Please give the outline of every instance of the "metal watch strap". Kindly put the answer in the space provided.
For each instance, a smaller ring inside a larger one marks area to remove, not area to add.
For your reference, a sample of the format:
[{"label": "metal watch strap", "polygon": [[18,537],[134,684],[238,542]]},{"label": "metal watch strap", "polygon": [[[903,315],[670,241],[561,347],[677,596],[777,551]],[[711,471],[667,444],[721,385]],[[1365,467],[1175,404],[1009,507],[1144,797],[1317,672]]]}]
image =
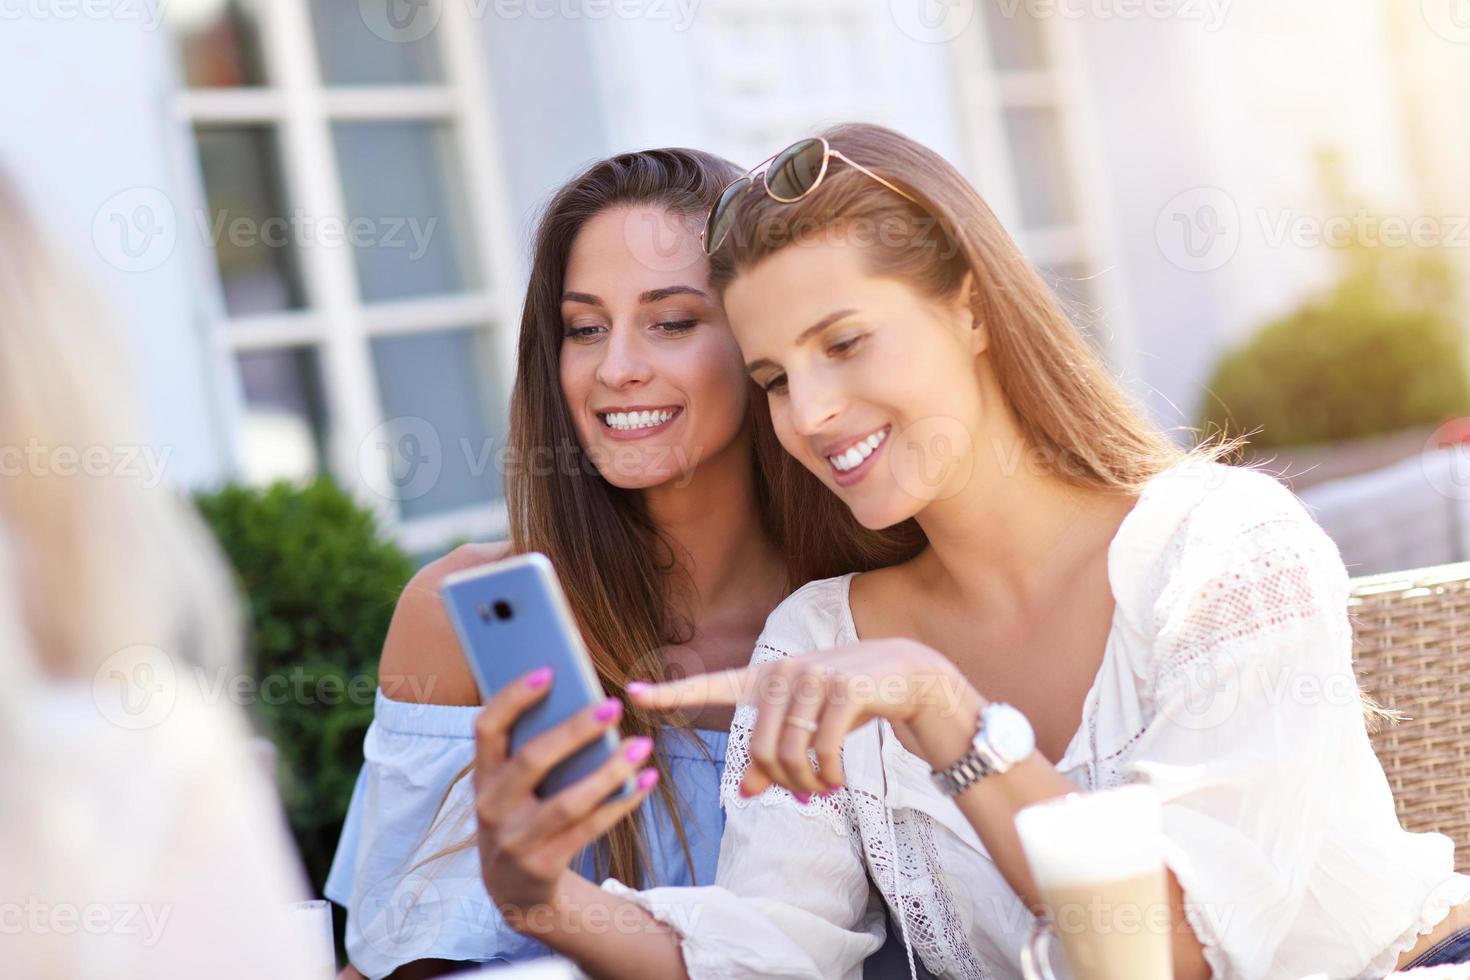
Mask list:
[{"label": "metal watch strap", "polygon": [[[959,760],[943,769],[933,771],[931,775],[938,789],[949,796],[956,796],[995,770],[982,759],[973,743],[973,738],[968,750]],[[977,722],[976,735],[980,732],[981,724]]]}]

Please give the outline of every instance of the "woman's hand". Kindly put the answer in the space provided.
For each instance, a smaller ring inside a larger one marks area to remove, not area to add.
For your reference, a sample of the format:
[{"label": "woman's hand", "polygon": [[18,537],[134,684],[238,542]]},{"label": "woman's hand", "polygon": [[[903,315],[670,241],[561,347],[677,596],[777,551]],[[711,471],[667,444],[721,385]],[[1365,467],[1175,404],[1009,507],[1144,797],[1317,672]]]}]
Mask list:
[{"label": "woman's hand", "polygon": [[[741,669],[695,676],[655,686],[637,681],[628,685],[628,695],[638,705],[659,711],[711,704],[755,704],[758,713],[750,744],[751,763],[741,783],[742,795],[753,796],[778,783],[800,798],[841,788],[844,782],[840,749],[847,734],[874,717],[887,718],[902,742],[937,769],[960,759],[971,740],[984,700],[947,657],[917,642],[903,639],[884,639],[790,657]],[[815,750],[819,771],[814,771],[807,751]]]},{"label": "woman's hand", "polygon": [[[482,876],[491,898],[513,928],[521,929],[528,912],[555,903],[558,882],[567,871],[574,856],[638,807],[658,780],[655,768],[637,769],[652,751],[651,739],[644,737],[625,739],[616,753],[597,770],[546,800],[538,799],[533,790],[557,764],[619,722],[622,705],[611,697],[528,741],[513,755],[509,753],[511,727],[523,712],[546,695],[552,683],[551,668],[539,668],[510,683],[487,704],[476,720],[476,758],[474,779]],[[636,772],[636,791],[623,801],[603,802]]]}]

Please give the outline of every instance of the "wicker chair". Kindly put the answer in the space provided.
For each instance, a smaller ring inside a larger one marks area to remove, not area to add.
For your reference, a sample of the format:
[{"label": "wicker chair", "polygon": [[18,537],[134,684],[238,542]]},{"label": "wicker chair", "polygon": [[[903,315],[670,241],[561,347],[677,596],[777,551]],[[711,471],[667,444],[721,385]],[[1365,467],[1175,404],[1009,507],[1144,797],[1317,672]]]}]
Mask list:
[{"label": "wicker chair", "polygon": [[1440,832],[1456,842],[1458,870],[1470,872],[1470,562],[1354,579],[1349,606],[1355,632],[1355,657],[1362,688],[1383,706],[1403,713],[1402,721],[1382,724],[1371,739],[1389,780],[1402,824],[1409,830]]}]

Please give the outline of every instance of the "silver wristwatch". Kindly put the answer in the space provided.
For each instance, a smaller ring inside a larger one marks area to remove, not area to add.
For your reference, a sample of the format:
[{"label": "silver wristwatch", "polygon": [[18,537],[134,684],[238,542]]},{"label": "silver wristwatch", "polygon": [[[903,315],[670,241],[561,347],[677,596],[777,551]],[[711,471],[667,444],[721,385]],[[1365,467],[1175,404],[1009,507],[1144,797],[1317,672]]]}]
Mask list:
[{"label": "silver wristwatch", "polygon": [[986,776],[995,773],[1003,773],[1029,756],[1035,750],[1035,736],[1030,723],[1020,711],[1009,704],[992,703],[981,712],[970,750],[956,762],[941,770],[933,770],[932,777],[940,790],[950,796],[958,795]]}]

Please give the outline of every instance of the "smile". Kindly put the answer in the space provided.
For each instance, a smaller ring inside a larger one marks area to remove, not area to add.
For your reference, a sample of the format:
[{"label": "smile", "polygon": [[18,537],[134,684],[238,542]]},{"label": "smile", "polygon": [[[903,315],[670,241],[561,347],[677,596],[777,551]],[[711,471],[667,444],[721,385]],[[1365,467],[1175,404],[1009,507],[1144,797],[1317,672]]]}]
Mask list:
[{"label": "smile", "polygon": [[842,452],[831,454],[826,457],[830,465],[839,473],[847,473],[860,467],[887,439],[891,426],[884,427],[851,444]]},{"label": "smile", "polygon": [[618,432],[633,432],[654,429],[666,424],[681,413],[681,407],[623,410],[597,413],[605,426]]}]

